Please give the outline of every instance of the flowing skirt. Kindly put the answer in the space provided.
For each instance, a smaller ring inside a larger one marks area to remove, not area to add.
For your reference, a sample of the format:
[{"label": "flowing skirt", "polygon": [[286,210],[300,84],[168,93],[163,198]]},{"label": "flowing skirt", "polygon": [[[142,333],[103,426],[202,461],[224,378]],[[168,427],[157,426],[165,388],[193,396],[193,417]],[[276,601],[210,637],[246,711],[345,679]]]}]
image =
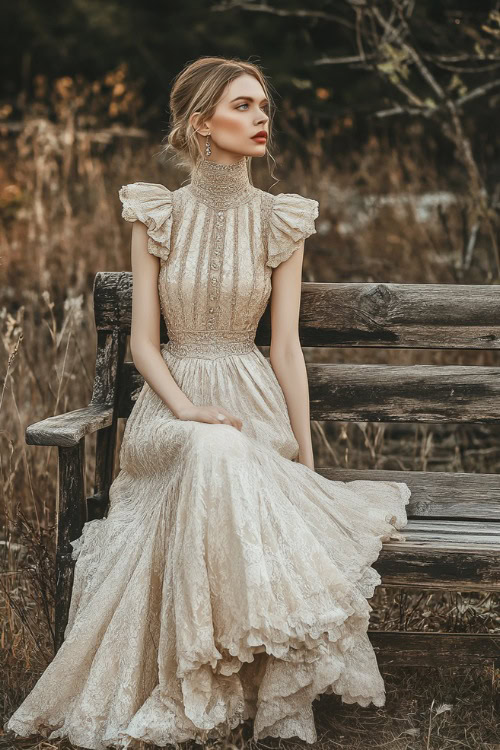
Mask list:
[{"label": "flowing skirt", "polygon": [[296,736],[311,744],[317,740],[312,703],[322,693],[337,693],[345,703],[385,705],[384,683],[367,632],[371,608],[368,602],[382,578],[372,566],[385,540],[405,538],[396,531],[405,528],[410,491],[406,483],[358,480],[349,482],[330,480],[296,461],[299,447],[292,431],[284,396],[270,364],[257,347],[253,351],[210,359],[175,356],[162,344],[163,355],[176,382],[193,403],[223,406],[243,420],[243,428],[177,419],[146,382],[141,389],[125,428],[120,453],[120,470],[111,486],[108,517],[87,522],[80,537],[72,542],[75,563],[73,589],[64,642],[27,697],[4,726],[23,737],[37,732],[50,739],[65,737],[83,748],[139,747],[139,739],[162,746],[192,739],[204,740],[221,737],[247,719],[253,719],[253,739]]}]

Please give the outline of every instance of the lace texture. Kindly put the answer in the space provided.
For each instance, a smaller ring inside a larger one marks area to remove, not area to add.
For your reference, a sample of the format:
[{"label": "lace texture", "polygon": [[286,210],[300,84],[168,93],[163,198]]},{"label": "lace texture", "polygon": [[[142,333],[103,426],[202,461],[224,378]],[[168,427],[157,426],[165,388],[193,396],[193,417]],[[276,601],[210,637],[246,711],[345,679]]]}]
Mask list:
[{"label": "lace texture", "polygon": [[255,330],[245,331],[215,332],[211,330],[197,331],[185,331],[177,332],[171,329],[169,332],[170,338],[166,345],[167,350],[171,353],[180,356],[214,359],[230,353],[241,354],[255,350]]},{"label": "lace texture", "polygon": [[270,363],[254,343],[254,334],[271,289],[267,237],[274,260],[292,253],[299,237],[311,232],[316,202],[291,195],[277,196],[269,212],[268,196],[258,191],[250,202],[244,195],[216,221],[219,212],[183,187],[169,195],[162,186],[121,190],[126,220],[141,216],[161,247],[171,251],[159,271],[158,288],[170,339],[160,350],[173,379],[193,403],[225,407],[243,420],[241,432],[232,426],[177,419],[145,381],[125,426],[119,457],[120,469],[111,487],[108,517],[87,522],[80,537],[73,540],[74,578],[68,623],[61,648],[4,727],[24,737],[37,732],[51,740],[66,736],[73,744],[93,750],[141,746],[141,740],[162,745],[219,738],[245,720],[252,719],[254,739],[296,736],[311,744],[317,740],[312,703],[321,693],[336,693],[346,703],[385,705],[384,685],[367,632],[371,608],[368,602],[381,578],[372,566],[384,542],[405,537],[398,533],[407,523],[408,485],[398,482],[329,480],[297,462],[299,445],[292,431],[284,395]]},{"label": "lace texture", "polygon": [[233,164],[220,164],[205,158],[201,157],[193,172],[189,189],[196,197],[200,201],[216,209],[227,209],[250,200],[255,196],[257,189],[252,186],[249,180],[246,156]]}]

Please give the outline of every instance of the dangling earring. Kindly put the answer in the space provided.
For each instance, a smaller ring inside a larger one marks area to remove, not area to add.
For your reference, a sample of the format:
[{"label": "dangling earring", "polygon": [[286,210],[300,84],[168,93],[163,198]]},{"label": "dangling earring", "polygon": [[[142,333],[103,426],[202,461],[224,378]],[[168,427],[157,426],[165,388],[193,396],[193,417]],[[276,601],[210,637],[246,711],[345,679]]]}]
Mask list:
[{"label": "dangling earring", "polygon": [[206,156],[210,156],[211,154],[210,137],[210,133],[208,133],[206,137],[205,150],[205,154]]}]

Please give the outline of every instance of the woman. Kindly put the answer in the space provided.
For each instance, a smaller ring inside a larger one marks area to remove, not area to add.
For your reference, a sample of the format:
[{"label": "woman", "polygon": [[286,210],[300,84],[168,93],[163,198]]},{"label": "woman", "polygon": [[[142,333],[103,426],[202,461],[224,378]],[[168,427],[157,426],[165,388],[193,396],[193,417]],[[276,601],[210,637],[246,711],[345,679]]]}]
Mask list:
[{"label": "woman", "polygon": [[[256,64],[206,56],[188,65],[176,78],[170,100],[172,124],[167,143],[191,169],[191,183],[173,191],[160,184],[133,183],[120,188],[124,219],[133,223],[131,249],[133,280],[131,355],[145,382],[126,425],[120,452],[120,471],[111,486],[109,516],[86,523],[81,537],[73,542],[76,563],[69,619],[61,649],[4,728],[24,736],[36,732],[66,738],[85,748],[138,747],[140,739],[157,745],[220,737],[246,719],[253,719],[253,738],[297,736],[310,743],[317,741],[311,702],[322,693],[337,693],[345,703],[385,705],[384,685],[367,633],[371,597],[381,577],[371,566],[383,544],[407,524],[408,485],[395,482],[329,480],[314,472],[306,369],[297,332],[304,239],[314,233],[319,203],[294,193],[273,195],[252,186],[247,162],[265,155],[271,135],[271,100],[266,79]],[[269,362],[254,343],[256,327],[271,295],[272,337]],[[160,314],[165,318],[170,341],[160,346]]]}]

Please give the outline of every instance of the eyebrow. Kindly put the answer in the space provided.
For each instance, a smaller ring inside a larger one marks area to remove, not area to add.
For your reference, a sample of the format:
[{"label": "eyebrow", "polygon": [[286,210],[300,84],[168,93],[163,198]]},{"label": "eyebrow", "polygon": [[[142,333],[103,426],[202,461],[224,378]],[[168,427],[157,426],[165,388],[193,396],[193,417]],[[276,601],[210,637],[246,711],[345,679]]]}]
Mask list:
[{"label": "eyebrow", "polygon": [[[251,97],[245,96],[239,96],[229,102],[231,103],[237,100],[242,99],[250,101],[254,101],[255,100]],[[269,104],[269,100],[266,98],[265,98],[260,101],[264,101]]]}]

